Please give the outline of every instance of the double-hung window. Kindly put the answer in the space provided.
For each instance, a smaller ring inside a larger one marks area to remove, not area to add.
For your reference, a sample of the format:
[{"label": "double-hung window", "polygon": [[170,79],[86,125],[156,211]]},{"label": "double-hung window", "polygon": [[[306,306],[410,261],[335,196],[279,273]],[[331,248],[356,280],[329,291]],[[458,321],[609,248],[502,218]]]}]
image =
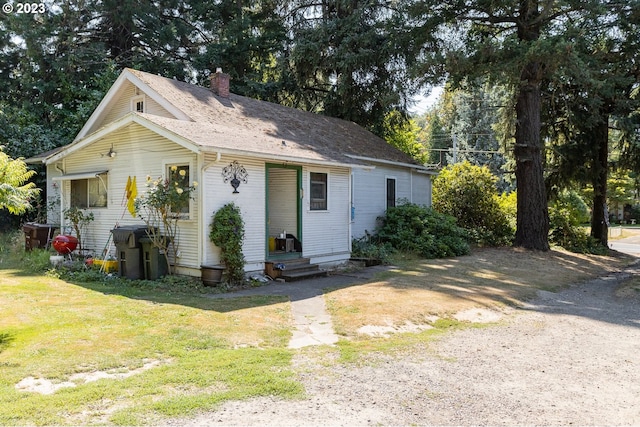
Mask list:
[{"label": "double-hung window", "polygon": [[174,201],[174,205],[171,206],[172,213],[181,217],[188,218],[190,214],[191,202],[190,191],[191,181],[190,164],[167,164],[166,174],[168,181],[168,185],[172,188]]},{"label": "double-hung window", "polygon": [[310,210],[319,211],[328,210],[328,191],[327,187],[328,181],[328,177],[327,173],[310,172]]}]

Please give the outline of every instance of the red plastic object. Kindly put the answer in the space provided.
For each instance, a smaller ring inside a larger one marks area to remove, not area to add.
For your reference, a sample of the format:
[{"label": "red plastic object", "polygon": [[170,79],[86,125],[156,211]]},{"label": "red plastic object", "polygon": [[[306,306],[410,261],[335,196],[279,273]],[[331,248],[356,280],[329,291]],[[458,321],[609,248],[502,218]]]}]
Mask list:
[{"label": "red plastic object", "polygon": [[54,237],[52,245],[57,252],[61,255],[65,255],[70,253],[76,249],[78,241],[74,236],[62,235]]}]

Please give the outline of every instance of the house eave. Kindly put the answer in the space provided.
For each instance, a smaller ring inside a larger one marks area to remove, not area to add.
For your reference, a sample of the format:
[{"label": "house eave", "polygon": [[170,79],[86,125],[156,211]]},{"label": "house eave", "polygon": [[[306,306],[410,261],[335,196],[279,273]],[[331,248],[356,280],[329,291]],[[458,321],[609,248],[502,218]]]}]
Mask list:
[{"label": "house eave", "polygon": [[329,159],[313,159],[294,156],[278,155],[272,155],[244,150],[221,149],[213,146],[200,146],[203,153],[227,155],[236,155],[246,157],[263,159],[271,162],[278,163],[311,164],[321,166],[327,166],[351,168],[371,170],[369,169],[375,169],[375,166],[359,163],[349,163],[337,161]]},{"label": "house eave", "polygon": [[430,169],[424,166],[420,165],[402,162],[393,161],[362,156],[346,154],[346,156],[354,159],[363,161],[367,162],[384,164],[399,167],[409,168],[421,173],[432,174],[437,174],[437,172]]}]

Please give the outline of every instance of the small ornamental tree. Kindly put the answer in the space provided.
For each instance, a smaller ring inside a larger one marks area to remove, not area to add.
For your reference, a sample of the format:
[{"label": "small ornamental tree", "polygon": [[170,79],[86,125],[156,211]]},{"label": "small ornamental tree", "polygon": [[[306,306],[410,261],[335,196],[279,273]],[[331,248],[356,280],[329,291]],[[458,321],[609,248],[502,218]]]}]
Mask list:
[{"label": "small ornamental tree", "polygon": [[79,250],[82,251],[83,247],[83,239],[84,229],[95,219],[93,212],[87,212],[77,207],[71,207],[63,210],[64,218],[70,221],[75,232],[78,242]]},{"label": "small ornamental tree", "polygon": [[210,232],[209,236],[212,243],[219,247],[221,251],[221,260],[225,267],[225,278],[227,282],[234,285],[241,284],[244,280],[244,271],[245,259],[242,251],[242,247],[245,233],[244,228],[244,224],[240,210],[234,203],[228,203],[214,213],[210,227]]},{"label": "small ornamental tree", "polygon": [[142,219],[147,226],[147,235],[151,240],[153,245],[163,253],[167,264],[169,274],[173,274],[175,269],[171,268],[170,258],[177,259],[179,241],[178,237],[180,220],[188,217],[188,209],[191,198],[198,185],[196,181],[189,183],[187,169],[171,166],[168,177],[154,180],[148,175],[146,185],[148,189],[143,195],[135,200],[135,207],[138,217]]},{"label": "small ornamental tree", "polygon": [[3,152],[0,146],[0,209],[7,209],[9,213],[18,215],[24,213],[32,207],[31,201],[35,199],[40,190],[38,190],[33,182],[27,182],[36,172],[28,169],[26,164],[20,159],[13,159]]}]

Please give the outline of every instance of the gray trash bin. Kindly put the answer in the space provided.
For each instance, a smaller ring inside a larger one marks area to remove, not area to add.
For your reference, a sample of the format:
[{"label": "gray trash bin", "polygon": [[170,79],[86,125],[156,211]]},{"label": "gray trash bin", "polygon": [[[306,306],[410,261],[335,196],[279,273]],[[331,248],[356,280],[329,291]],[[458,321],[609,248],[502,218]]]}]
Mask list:
[{"label": "gray trash bin", "polygon": [[166,275],[168,271],[165,255],[161,253],[158,247],[154,246],[152,239],[148,237],[142,237],[140,241],[142,249],[142,260],[144,276],[145,280],[155,280]]},{"label": "gray trash bin", "polygon": [[144,276],[142,262],[142,253],[140,239],[146,235],[147,226],[124,226],[112,229],[113,241],[116,247],[118,266],[118,273],[121,277],[125,277],[129,279],[142,279]]}]

